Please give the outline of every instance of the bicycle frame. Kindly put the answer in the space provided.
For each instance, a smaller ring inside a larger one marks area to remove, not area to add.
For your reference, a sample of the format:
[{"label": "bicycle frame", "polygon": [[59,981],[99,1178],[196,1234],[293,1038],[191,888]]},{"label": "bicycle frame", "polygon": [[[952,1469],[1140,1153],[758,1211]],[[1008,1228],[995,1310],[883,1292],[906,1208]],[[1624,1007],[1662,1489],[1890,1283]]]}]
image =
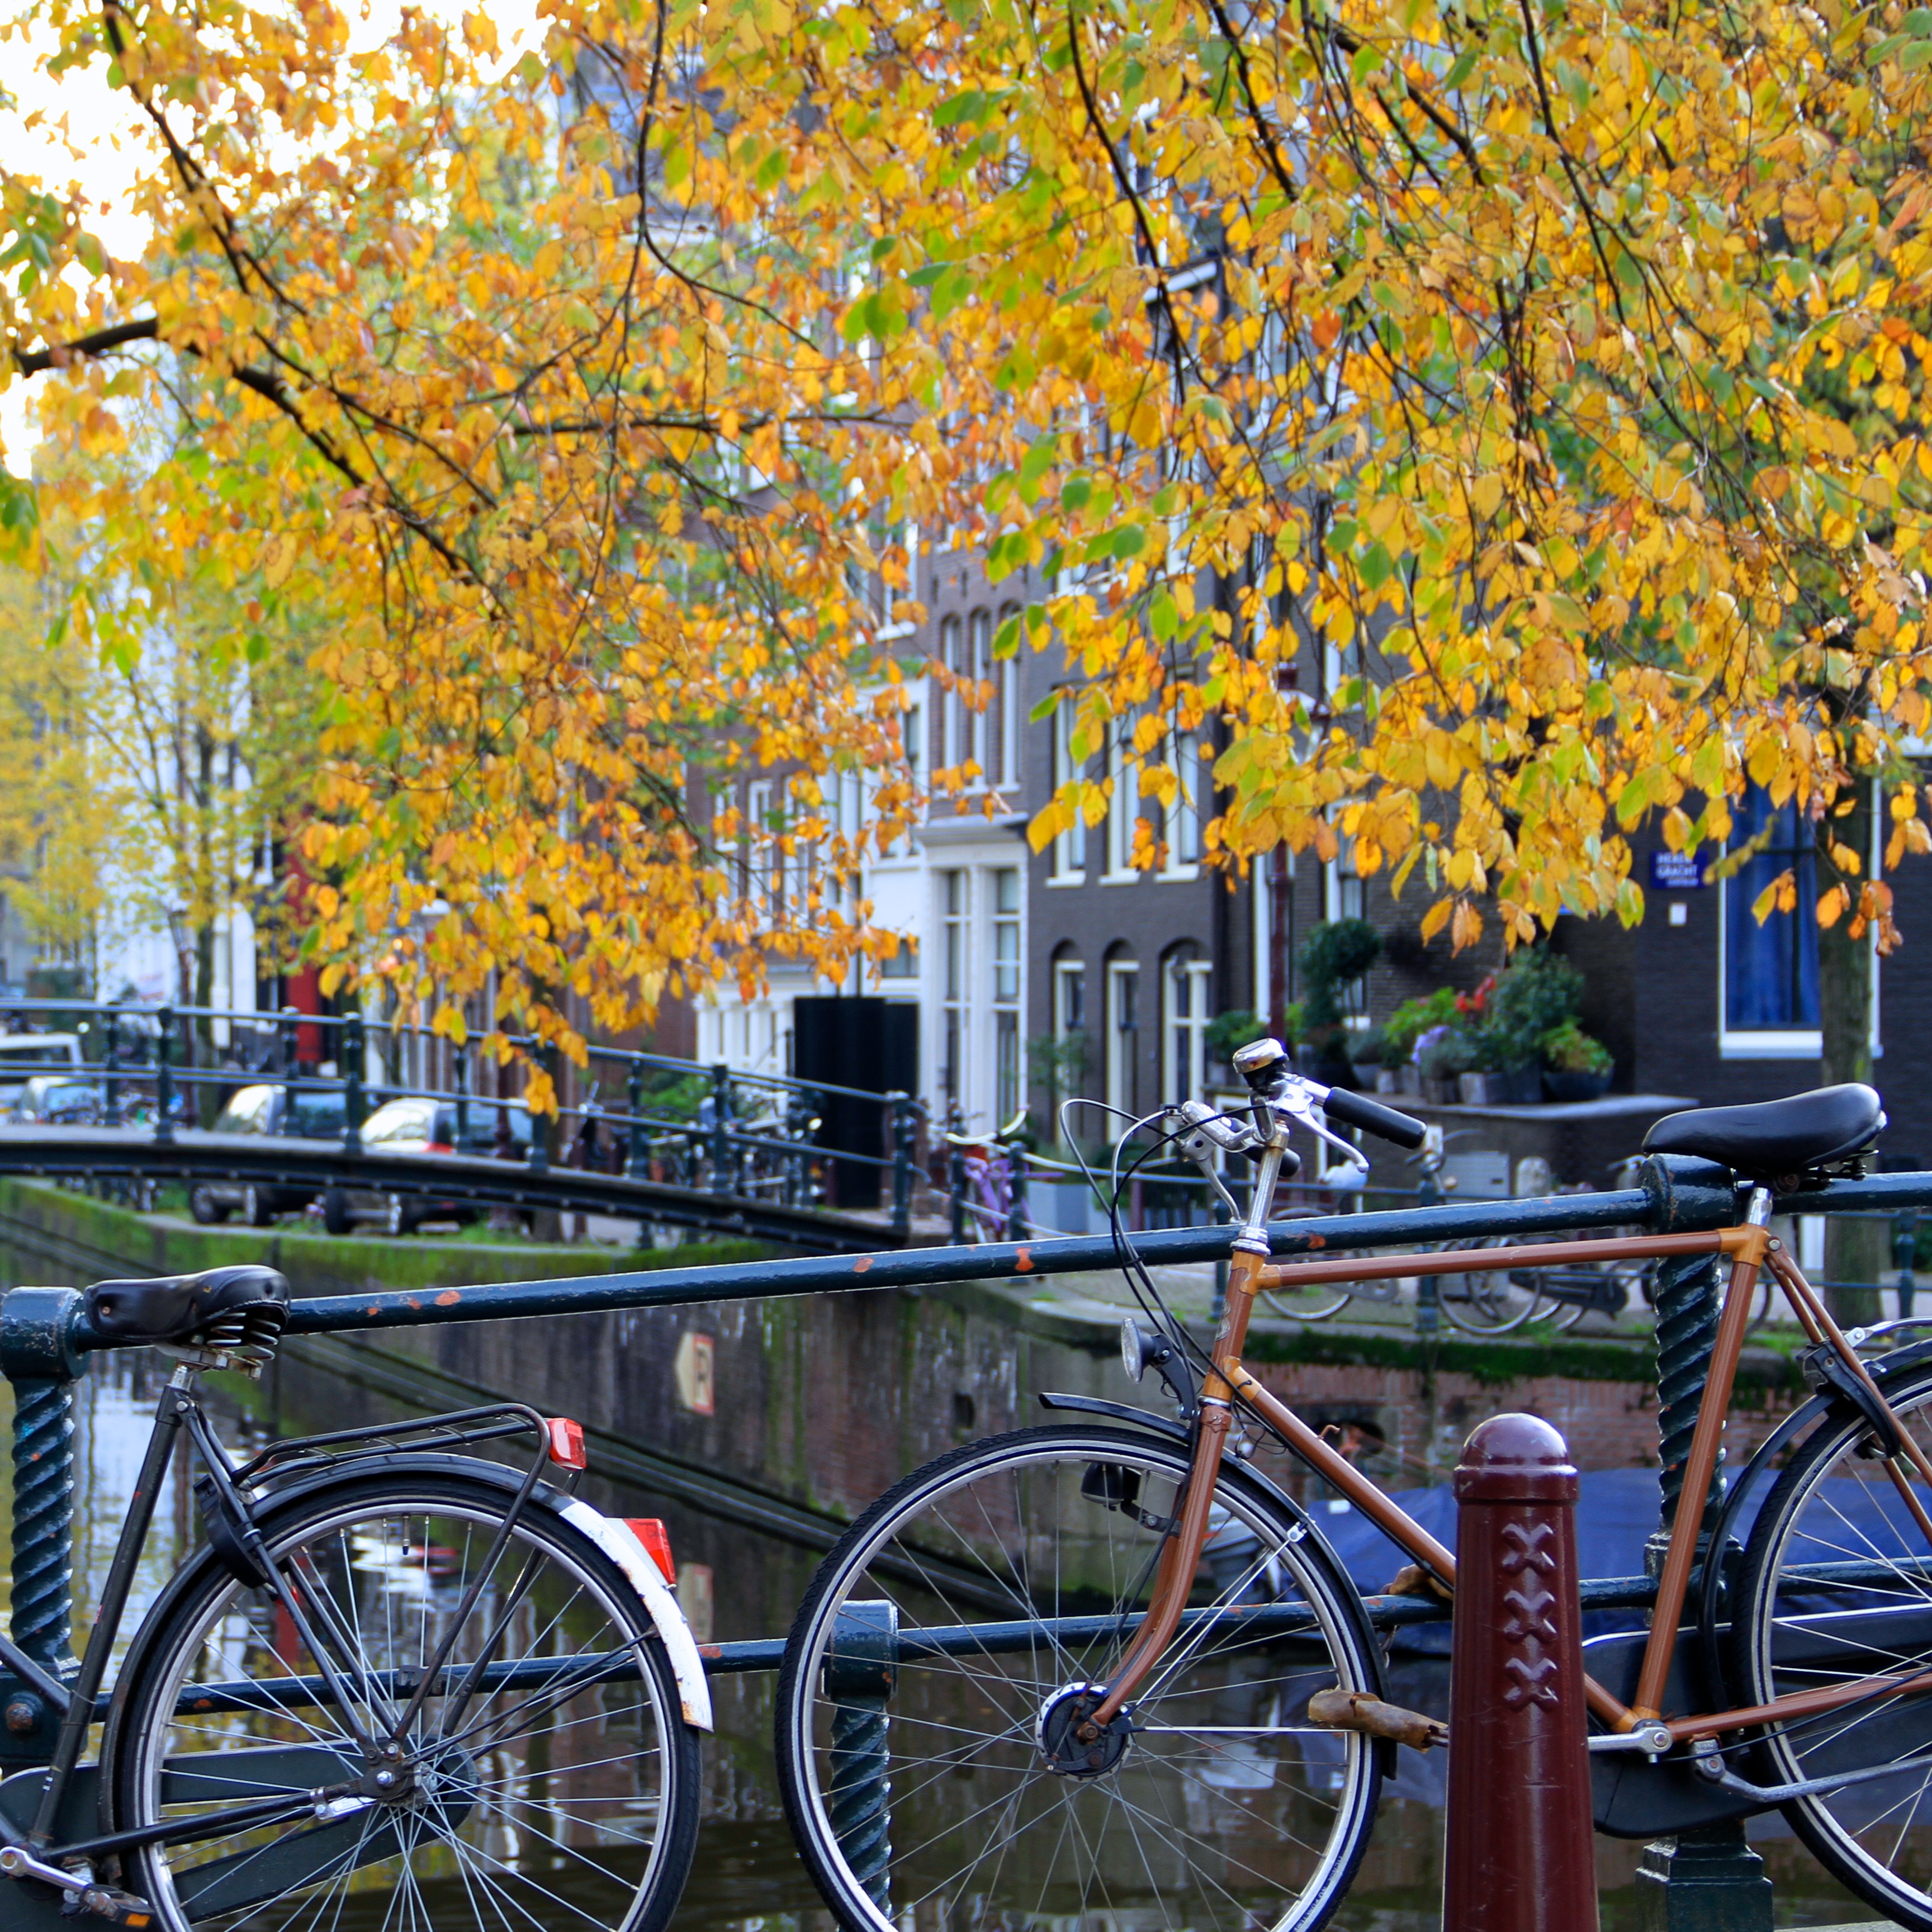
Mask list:
[{"label": "bicycle frame", "polygon": [[[1932,1672],[1871,1676],[1788,1696],[1758,1706],[1665,1718],[1660,1708],[1759,1272],[1769,1268],[1814,1345],[1830,1347],[1894,1429],[1898,1425],[1882,1391],[1796,1264],[1767,1232],[1772,1196],[1757,1188],[1745,1223],[1712,1231],[1272,1264],[1263,1240],[1244,1230],[1231,1260],[1224,1313],[1202,1388],[1190,1477],[1177,1528],[1166,1542],[1156,1568],[1148,1612],[1080,1734],[1098,1736],[1144,1682],[1180,1625],[1206,1538],[1216,1472],[1238,1406],[1258,1419],[1306,1464],[1453,1592],[1456,1568],[1453,1555],[1256,1378],[1240,1358],[1256,1293],[1296,1282],[1340,1282],[1513,1268],[1531,1256],[1539,1266],[1715,1255],[1731,1263],[1706,1389],[1693,1436],[1634,1700],[1627,1705],[1593,1679],[1585,1683],[1590,1709],[1615,1733],[1640,1732],[1661,1749],[1783,1719],[1810,1716],[1876,1696],[1932,1691]],[[1932,1518],[1912,1486],[1912,1475],[1932,1487],[1932,1460],[1900,1429],[1901,1454],[1883,1458],[1887,1474],[1932,1546]]]}]

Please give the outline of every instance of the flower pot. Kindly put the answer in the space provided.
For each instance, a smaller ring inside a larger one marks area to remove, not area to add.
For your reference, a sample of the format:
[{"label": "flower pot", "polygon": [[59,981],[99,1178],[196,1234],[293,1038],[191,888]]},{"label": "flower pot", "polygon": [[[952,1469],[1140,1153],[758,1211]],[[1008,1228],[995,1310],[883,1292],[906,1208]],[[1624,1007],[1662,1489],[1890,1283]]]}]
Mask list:
[{"label": "flower pot", "polygon": [[1544,1084],[1552,1101],[1574,1102],[1595,1100],[1607,1090],[1612,1076],[1610,1071],[1592,1072],[1546,1070],[1543,1076]]},{"label": "flower pot", "polygon": [[1378,1091],[1378,1082],[1382,1070],[1378,1061],[1354,1061],[1350,1063],[1354,1083],[1358,1090],[1367,1093]]},{"label": "flower pot", "polygon": [[1396,1094],[1404,1091],[1399,1077],[1401,1070],[1379,1066],[1376,1070],[1373,1090],[1378,1094]]},{"label": "flower pot", "polygon": [[1455,1104],[1460,1098],[1458,1083],[1456,1080],[1420,1076],[1420,1097],[1430,1102],[1438,1105]]},{"label": "flower pot", "polygon": [[1508,1069],[1493,1076],[1492,1091],[1503,1104],[1523,1106],[1539,1104],[1544,1098],[1541,1070],[1534,1064]]},{"label": "flower pot", "polygon": [[1424,1095],[1424,1083],[1420,1069],[1412,1062],[1406,1062],[1396,1069],[1397,1082],[1396,1090],[1400,1094],[1420,1098]]},{"label": "flower pot", "polygon": [[1485,1106],[1496,1103],[1496,1096],[1492,1090],[1492,1084],[1497,1077],[1488,1072],[1464,1072],[1457,1077],[1457,1088],[1461,1103],[1466,1106]]}]

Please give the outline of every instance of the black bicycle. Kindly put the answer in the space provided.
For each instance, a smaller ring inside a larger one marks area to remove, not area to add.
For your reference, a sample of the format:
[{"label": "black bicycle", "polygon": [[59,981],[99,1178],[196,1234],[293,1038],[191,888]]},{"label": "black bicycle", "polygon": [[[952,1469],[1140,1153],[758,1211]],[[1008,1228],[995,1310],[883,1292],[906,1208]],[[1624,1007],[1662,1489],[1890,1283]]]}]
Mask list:
[{"label": "black bicycle", "polygon": [[[52,1762],[0,1782],[0,1870],[52,1912],[128,1925],[311,1932],[392,1924],[411,1932],[579,1926],[657,1932],[670,1916],[692,1858],[698,1808],[698,1731],[711,1725],[701,1660],[664,1576],[637,1532],[571,1493],[584,1460],[578,1426],[511,1402],[414,1421],[278,1442],[237,1468],[205,1414],[197,1384],[212,1369],[259,1375],[287,1321],[287,1284],[271,1269],[231,1266],[191,1276],[100,1283],[86,1292],[86,1318],[101,1342],[159,1347],[175,1360],[82,1659],[72,1672],[49,1671],[0,1636],[0,1659],[60,1714]],[[103,1682],[166,1473],[184,1436],[200,1468],[192,1486],[206,1535],[142,1619],[110,1695]],[[530,1447],[526,1466],[472,1453],[484,1443]],[[80,1762],[91,1726],[105,1722],[98,1762]]]}]

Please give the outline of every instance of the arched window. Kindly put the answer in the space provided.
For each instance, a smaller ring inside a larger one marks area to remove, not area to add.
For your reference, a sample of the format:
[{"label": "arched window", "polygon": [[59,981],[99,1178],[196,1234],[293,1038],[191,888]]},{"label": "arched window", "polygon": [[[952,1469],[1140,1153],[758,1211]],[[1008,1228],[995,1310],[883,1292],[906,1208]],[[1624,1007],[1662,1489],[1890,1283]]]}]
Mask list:
[{"label": "arched window", "polygon": [[1172,949],[1162,961],[1162,1098],[1170,1104],[1204,1097],[1205,1037],[1212,967],[1192,940]]},{"label": "arched window", "polygon": [[[1131,952],[1122,947],[1109,954],[1106,963],[1105,1060],[1106,1100],[1110,1105],[1136,1117],[1138,1113],[1139,983],[1138,962]],[[1110,1136],[1117,1135],[1124,1124],[1116,1120],[1110,1125]]]}]

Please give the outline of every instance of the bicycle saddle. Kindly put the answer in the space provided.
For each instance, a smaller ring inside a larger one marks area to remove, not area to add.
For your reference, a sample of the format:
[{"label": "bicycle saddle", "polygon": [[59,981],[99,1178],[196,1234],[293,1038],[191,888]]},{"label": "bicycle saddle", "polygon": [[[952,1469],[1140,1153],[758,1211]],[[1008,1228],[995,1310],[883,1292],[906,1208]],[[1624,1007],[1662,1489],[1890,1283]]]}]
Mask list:
[{"label": "bicycle saddle", "polygon": [[1798,1177],[1851,1160],[1868,1150],[1887,1122],[1879,1094],[1868,1085],[1849,1082],[1768,1102],[1682,1111],[1654,1122],[1642,1143],[1646,1153],[1691,1155],[1718,1162],[1754,1180]]},{"label": "bicycle saddle", "polygon": [[194,1274],[143,1280],[113,1280],[95,1283],[84,1292],[88,1323],[102,1340],[129,1345],[178,1341],[199,1334],[220,1317],[272,1306],[285,1309],[290,1295],[286,1280],[278,1270],[255,1264],[221,1267]]}]

